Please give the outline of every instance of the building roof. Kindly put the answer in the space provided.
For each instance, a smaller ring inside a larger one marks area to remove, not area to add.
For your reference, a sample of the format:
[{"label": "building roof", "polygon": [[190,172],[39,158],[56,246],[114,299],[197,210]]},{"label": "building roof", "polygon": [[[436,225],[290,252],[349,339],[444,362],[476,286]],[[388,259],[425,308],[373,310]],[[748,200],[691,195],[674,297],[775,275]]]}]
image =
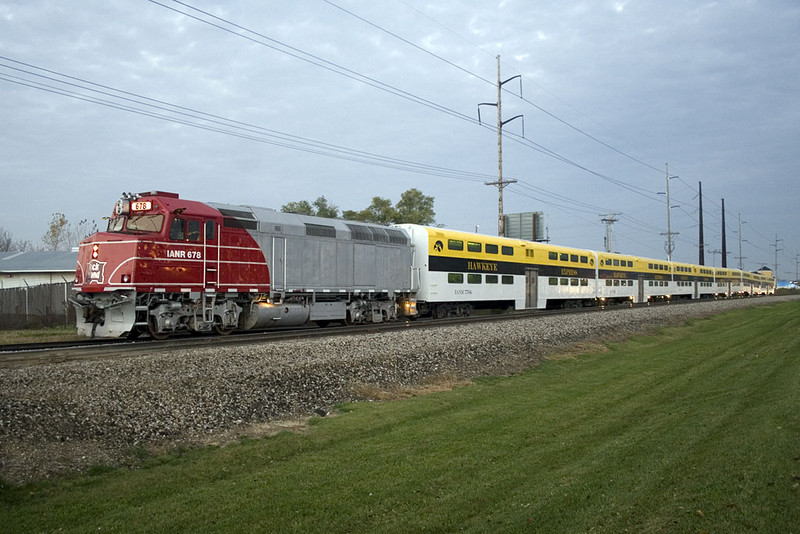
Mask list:
[{"label": "building roof", "polygon": [[77,261],[77,252],[69,251],[28,251],[24,252],[0,252],[0,273],[23,273],[46,272],[63,272],[74,273]]}]

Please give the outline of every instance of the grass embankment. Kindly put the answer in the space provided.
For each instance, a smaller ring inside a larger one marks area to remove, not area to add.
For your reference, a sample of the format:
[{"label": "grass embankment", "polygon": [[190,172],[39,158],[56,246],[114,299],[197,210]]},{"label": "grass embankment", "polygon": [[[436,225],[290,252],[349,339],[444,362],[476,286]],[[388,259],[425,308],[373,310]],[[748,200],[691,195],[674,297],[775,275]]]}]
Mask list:
[{"label": "grass embankment", "polygon": [[482,379],[467,387],[396,402],[345,405],[339,417],[319,419],[304,434],[287,433],[217,449],[213,448],[147,460],[140,470],[115,470],[17,488],[3,487],[0,503],[0,531],[286,532],[439,532],[464,531],[615,532],[798,532],[800,514],[800,302],[737,311],[613,346],[605,352],[552,360],[524,374],[509,378]]},{"label": "grass embankment", "polygon": [[75,326],[65,326],[63,327],[49,327],[15,330],[0,330],[0,345],[10,345],[28,343],[41,343],[65,341],[73,341],[86,338],[77,334]]}]

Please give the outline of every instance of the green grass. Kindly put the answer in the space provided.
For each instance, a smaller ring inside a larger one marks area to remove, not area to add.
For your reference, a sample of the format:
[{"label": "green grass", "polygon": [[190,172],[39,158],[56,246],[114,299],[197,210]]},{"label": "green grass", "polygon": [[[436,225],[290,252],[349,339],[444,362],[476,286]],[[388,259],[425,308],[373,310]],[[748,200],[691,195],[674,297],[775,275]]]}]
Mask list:
[{"label": "green grass", "polygon": [[72,326],[48,327],[14,330],[0,330],[0,345],[6,344],[8,345],[26,343],[41,343],[63,341],[72,341],[82,339],[86,339],[82,336],[78,336],[76,332],[76,328],[73,324]]},{"label": "green grass", "polygon": [[800,302],[737,311],[610,346],[608,351],[552,360],[517,377],[482,379],[467,387],[395,402],[343,405],[339,417],[315,419],[308,431],[147,459],[140,469],[101,471],[93,475],[47,481],[20,488],[4,485],[0,494],[0,532],[438,532],[799,532],[800,522]]}]

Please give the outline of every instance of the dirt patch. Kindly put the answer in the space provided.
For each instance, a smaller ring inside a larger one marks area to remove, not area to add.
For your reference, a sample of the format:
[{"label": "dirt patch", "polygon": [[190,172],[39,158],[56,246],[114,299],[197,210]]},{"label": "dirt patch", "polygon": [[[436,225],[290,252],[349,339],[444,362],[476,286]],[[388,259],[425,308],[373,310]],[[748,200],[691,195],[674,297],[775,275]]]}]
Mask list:
[{"label": "dirt patch", "polygon": [[422,384],[412,385],[400,385],[385,387],[380,387],[374,384],[359,383],[353,386],[351,390],[355,399],[369,401],[386,401],[401,400],[428,394],[449,391],[458,387],[462,387],[472,384],[471,380],[457,378],[451,375],[441,375],[443,376],[431,377]]}]

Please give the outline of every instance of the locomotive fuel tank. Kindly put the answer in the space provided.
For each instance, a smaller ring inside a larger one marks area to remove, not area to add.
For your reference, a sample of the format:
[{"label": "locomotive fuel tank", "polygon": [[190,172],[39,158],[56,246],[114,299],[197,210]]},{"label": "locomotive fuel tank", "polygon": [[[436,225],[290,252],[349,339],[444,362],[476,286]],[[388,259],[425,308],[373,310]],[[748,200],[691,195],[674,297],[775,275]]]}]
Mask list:
[{"label": "locomotive fuel tank", "polygon": [[302,303],[289,303],[275,304],[268,302],[253,302],[248,310],[244,311],[240,318],[240,329],[244,330],[283,327],[299,326],[308,322],[310,318],[310,308]]}]

